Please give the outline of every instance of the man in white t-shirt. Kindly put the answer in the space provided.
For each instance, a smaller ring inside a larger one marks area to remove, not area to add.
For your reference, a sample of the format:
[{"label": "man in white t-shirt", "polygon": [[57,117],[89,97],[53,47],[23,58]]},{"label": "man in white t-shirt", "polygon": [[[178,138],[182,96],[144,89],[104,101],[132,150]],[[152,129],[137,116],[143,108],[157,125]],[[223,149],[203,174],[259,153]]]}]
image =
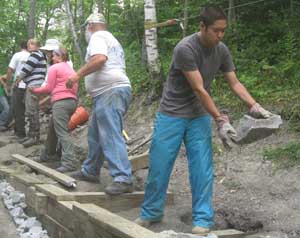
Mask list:
[{"label": "man in white t-shirt", "polygon": [[15,121],[15,125],[14,130],[17,138],[24,138],[26,134],[25,133],[25,105],[24,101],[26,88],[26,84],[22,81],[16,84],[15,83],[16,78],[19,74],[24,64],[27,60],[30,54],[27,50],[27,42],[25,41],[20,43],[21,51],[14,54],[9,64],[7,71],[6,77],[2,78],[2,80],[7,80],[5,81],[9,84],[12,80],[13,84],[12,88],[11,105],[11,110],[12,116]]},{"label": "man in white t-shirt", "polygon": [[81,170],[70,176],[79,177],[86,180],[95,181],[99,180],[100,170],[103,164],[104,159],[108,161],[109,169],[114,182],[105,188],[106,194],[115,195],[133,191],[131,165],[128,159],[127,151],[125,141],[122,135],[123,117],[126,112],[131,101],[131,85],[125,71],[125,64],[124,53],[121,45],[111,33],[106,30],[106,24],[104,16],[98,13],[93,13],[86,19],[86,36],[88,44],[86,58],[87,63],[83,66],[71,77],[67,83],[67,87],[71,87],[81,78],[85,76],[85,86],[88,93],[92,96],[94,105],[90,121],[88,133],[88,146],[89,146],[87,159],[83,163]]}]

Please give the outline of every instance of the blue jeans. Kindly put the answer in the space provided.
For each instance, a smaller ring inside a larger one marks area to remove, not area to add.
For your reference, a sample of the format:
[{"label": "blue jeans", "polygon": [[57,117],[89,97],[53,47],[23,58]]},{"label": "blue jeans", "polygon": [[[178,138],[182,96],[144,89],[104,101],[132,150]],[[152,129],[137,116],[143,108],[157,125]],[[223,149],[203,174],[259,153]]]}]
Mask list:
[{"label": "blue jeans", "polygon": [[140,215],[142,219],[152,221],[158,221],[162,219],[166,194],[170,176],[177,156],[183,141],[185,144],[189,170],[189,177],[192,194],[192,206],[193,226],[210,227],[213,225],[213,219],[214,213],[212,204],[213,184],[213,165],[212,154],[211,131],[211,117],[207,115],[192,119],[177,118],[168,116],[159,112],[156,119],[150,150],[150,163],[149,172],[146,185],[145,198],[142,206]]},{"label": "blue jeans", "polygon": [[0,98],[0,126],[7,126],[8,121],[9,117],[9,113],[10,109],[7,98],[3,95],[1,95]]},{"label": "blue jeans", "polygon": [[93,99],[94,104],[92,113],[89,124],[88,133],[88,152],[87,159],[84,161],[81,169],[83,174],[87,174],[95,176],[99,176],[101,167],[105,158],[108,162],[110,173],[113,178],[116,182],[132,183],[132,173],[131,164],[128,158],[127,150],[125,141],[122,135],[123,123],[123,117],[126,113],[132,97],[130,87],[118,87],[105,92]]}]

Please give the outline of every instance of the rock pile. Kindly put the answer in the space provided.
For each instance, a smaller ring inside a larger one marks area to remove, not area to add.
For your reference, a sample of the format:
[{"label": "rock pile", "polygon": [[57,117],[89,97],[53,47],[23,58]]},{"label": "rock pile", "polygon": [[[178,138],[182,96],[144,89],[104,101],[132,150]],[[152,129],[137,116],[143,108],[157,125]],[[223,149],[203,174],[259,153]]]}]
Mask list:
[{"label": "rock pile", "polygon": [[19,232],[21,238],[49,238],[46,230],[43,230],[41,223],[37,219],[36,217],[29,217],[25,214],[24,210],[26,207],[25,199],[25,195],[20,192],[15,190],[10,184],[5,181],[0,181],[0,197],[3,199],[5,207],[9,210],[9,212],[13,219],[17,227],[17,231]]}]

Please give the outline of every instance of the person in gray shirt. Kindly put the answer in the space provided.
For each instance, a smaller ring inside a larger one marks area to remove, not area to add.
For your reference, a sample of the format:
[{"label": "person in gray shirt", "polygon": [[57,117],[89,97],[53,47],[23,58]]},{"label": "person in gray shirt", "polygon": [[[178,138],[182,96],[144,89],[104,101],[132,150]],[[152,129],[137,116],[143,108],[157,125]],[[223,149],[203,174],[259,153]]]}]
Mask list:
[{"label": "person in gray shirt", "polygon": [[211,118],[215,119],[220,137],[225,145],[229,147],[232,138],[237,135],[227,116],[220,113],[210,94],[211,84],[217,72],[221,70],[230,88],[248,106],[250,115],[262,118],[269,118],[272,114],[260,106],[251,96],[243,85],[238,80],[235,73],[235,69],[230,52],[222,41],[227,25],[227,20],[223,11],[218,7],[205,7],[200,13],[200,31],[185,38],[178,43],[174,50],[170,72],[164,89],[159,111],[156,118],[150,151],[150,163],[144,200],[141,208],[140,217],[135,220],[136,223],[147,227],[152,223],[162,221],[165,199],[171,171],[183,141],[185,145],[189,169],[192,198],[192,208],[193,226],[192,233],[200,235],[207,235],[214,223],[214,214],[212,201],[213,187],[213,172]]}]

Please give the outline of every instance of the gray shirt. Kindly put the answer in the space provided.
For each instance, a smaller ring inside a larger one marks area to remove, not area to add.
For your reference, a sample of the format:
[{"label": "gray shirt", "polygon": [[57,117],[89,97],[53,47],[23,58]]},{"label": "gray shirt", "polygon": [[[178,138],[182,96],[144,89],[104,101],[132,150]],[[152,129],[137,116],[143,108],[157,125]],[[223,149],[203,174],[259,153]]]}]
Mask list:
[{"label": "gray shirt", "polygon": [[235,70],[231,55],[225,44],[221,42],[213,48],[206,48],[200,41],[199,37],[196,33],[182,39],[177,45],[174,50],[169,77],[165,85],[159,111],[170,116],[173,116],[183,118],[194,118],[207,113],[201,103],[199,99],[193,91],[188,81],[184,76],[183,71],[192,71],[199,70],[203,79],[205,89],[210,93],[211,82],[213,81],[216,73],[220,70],[223,72],[231,72]]}]

